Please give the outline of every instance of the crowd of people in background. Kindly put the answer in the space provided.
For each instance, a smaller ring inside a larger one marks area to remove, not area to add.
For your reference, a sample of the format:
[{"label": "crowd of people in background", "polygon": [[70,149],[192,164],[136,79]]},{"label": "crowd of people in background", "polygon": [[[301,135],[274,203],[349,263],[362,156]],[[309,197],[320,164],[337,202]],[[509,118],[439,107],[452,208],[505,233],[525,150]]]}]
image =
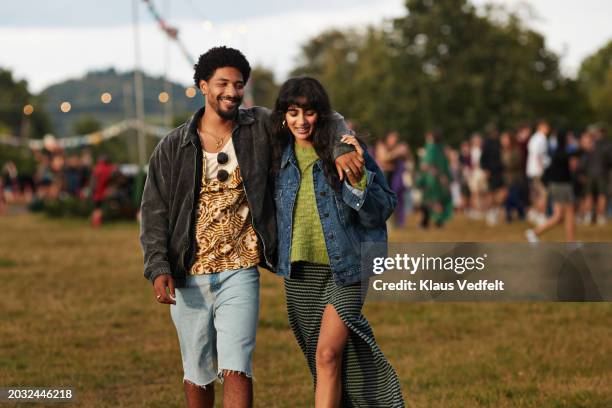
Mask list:
[{"label": "crowd of people in background", "polygon": [[[490,226],[522,219],[534,225],[525,232],[526,239],[533,242],[541,235],[558,224],[564,223],[566,240],[573,241],[575,224],[605,225],[611,209],[612,185],[612,142],[608,138],[604,124],[595,124],[580,132],[553,128],[545,119],[534,126],[524,125],[512,130],[499,131],[492,127],[481,133],[475,132],[454,148],[444,142],[444,135],[438,131],[427,132],[423,145],[415,149],[408,145],[397,131],[389,132],[370,146],[370,152],[377,162],[398,199],[398,206],[392,223],[399,228],[405,226],[411,213],[420,213],[419,223],[422,228],[443,227],[456,212],[463,212],[469,219],[481,220]],[[92,224],[97,227],[102,221],[102,205],[110,198],[130,201],[132,182],[104,155],[94,158],[89,148],[67,153],[57,147],[33,152],[37,165],[34,174],[22,175],[14,162],[6,162],[1,169],[0,186],[0,214],[7,203],[16,202],[30,204],[69,197],[92,202],[94,210],[91,215]]]},{"label": "crowd of people in background", "polygon": [[125,202],[130,199],[131,191],[131,183],[127,175],[105,155],[100,155],[95,159],[90,149],[85,148],[77,152],[67,152],[60,148],[51,146],[42,150],[31,151],[36,164],[35,172],[20,172],[15,163],[11,161],[5,162],[0,171],[0,214],[6,211],[7,204],[15,203],[34,209],[41,208],[45,203],[70,200],[77,200],[90,203],[92,207],[91,216],[92,226],[97,227],[101,225],[103,216],[102,209],[103,205],[110,200]]},{"label": "crowd of people in background", "polygon": [[612,143],[607,137],[605,124],[595,124],[580,132],[558,128],[553,130],[547,120],[540,120],[534,128],[525,124],[513,130],[499,131],[492,127],[481,133],[476,132],[460,143],[457,149],[445,144],[443,135],[436,130],[425,134],[425,145],[414,152],[401,138],[397,132],[390,132],[373,145],[372,153],[385,173],[388,183],[398,196],[398,206],[394,219],[395,226],[403,227],[410,212],[421,212],[420,225],[426,229],[432,224],[441,229],[455,212],[462,212],[471,219],[482,220],[489,226],[516,220],[526,220],[534,225],[525,231],[526,239],[535,243],[543,233],[563,222],[567,241],[574,241],[574,227],[576,223],[604,225],[610,212],[610,198],[612,194]]}]

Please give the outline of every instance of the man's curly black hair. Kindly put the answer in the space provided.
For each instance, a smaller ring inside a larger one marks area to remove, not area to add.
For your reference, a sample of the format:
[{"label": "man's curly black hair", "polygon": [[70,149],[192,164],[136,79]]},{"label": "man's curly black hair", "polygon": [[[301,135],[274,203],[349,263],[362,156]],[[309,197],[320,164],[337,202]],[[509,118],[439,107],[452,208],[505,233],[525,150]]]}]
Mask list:
[{"label": "man's curly black hair", "polygon": [[197,89],[199,86],[199,81],[202,80],[208,81],[213,75],[216,69],[226,67],[233,67],[239,70],[242,74],[245,85],[249,78],[251,70],[250,64],[242,53],[236,49],[224,46],[219,47],[213,47],[199,57],[198,61],[194,66],[194,81]]}]

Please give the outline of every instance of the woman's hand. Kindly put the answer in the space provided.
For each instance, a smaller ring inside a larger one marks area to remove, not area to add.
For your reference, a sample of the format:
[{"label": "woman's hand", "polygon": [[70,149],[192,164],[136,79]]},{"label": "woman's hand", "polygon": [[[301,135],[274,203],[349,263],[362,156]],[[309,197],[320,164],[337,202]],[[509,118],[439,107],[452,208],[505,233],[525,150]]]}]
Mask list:
[{"label": "woman's hand", "polygon": [[354,146],[357,152],[362,159],[363,157],[363,153],[364,153],[363,149],[359,143],[355,136],[349,135],[343,135],[341,139],[341,142],[352,145]]}]

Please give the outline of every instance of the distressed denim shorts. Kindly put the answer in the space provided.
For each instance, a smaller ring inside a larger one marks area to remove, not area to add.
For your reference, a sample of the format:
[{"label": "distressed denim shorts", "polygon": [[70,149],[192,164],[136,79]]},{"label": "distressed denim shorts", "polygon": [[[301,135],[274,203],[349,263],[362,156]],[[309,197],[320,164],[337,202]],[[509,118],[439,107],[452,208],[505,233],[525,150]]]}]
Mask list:
[{"label": "distressed denim shorts", "polygon": [[176,305],[170,305],[170,313],[178,334],[184,372],[184,380],[201,387],[221,378],[224,371],[243,372],[247,377],[252,377],[252,357],[255,346],[259,307],[259,272],[255,266],[247,269],[228,270],[218,273],[202,275],[188,275],[185,287],[175,289]]}]

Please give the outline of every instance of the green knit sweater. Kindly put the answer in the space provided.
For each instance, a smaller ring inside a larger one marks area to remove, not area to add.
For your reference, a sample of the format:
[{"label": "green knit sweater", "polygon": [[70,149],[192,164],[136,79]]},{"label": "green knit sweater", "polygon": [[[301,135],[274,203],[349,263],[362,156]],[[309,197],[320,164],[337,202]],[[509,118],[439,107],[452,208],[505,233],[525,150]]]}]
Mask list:
[{"label": "green knit sweater", "polygon": [[313,170],[313,165],[319,158],[313,147],[301,147],[295,143],[295,153],[301,175],[300,185],[296,199],[295,208],[293,216],[293,226],[291,248],[291,262],[301,261],[329,265],[329,260],[324,238],[323,231],[317,207],[314,189]]},{"label": "green knit sweater", "polygon": [[[293,226],[291,248],[291,262],[301,261],[329,265],[329,260],[322,227],[318,211],[314,189],[313,168],[314,163],[319,159],[314,147],[301,147],[295,143],[295,153],[301,175],[301,179],[295,205],[295,210],[293,216]],[[365,171],[356,188],[362,191],[366,188]]]}]

